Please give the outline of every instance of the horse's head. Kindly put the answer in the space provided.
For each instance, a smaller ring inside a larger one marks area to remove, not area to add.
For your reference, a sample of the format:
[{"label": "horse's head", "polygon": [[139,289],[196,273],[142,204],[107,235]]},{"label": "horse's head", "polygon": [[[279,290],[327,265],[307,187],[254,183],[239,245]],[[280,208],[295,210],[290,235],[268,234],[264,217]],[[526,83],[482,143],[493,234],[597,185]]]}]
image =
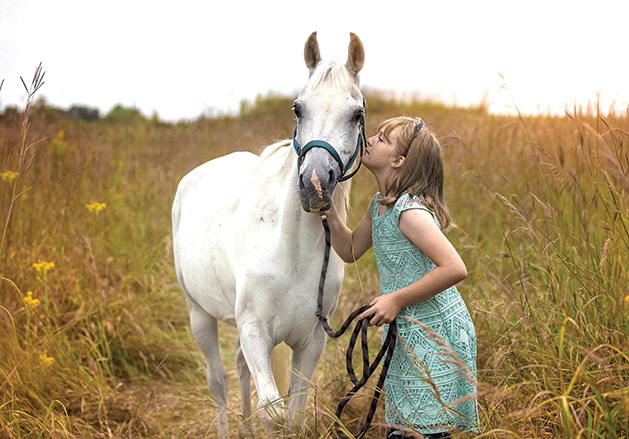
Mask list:
[{"label": "horse's head", "polygon": [[360,161],[358,151],[362,145],[361,135],[364,131],[364,101],[359,89],[359,73],[364,63],[364,50],[360,39],[354,34],[350,33],[350,39],[348,59],[345,65],[337,62],[322,63],[315,31],[310,36],[304,48],[305,61],[310,71],[309,81],[296,99],[293,107],[297,120],[297,125],[294,137],[294,146],[300,156],[299,179],[299,190],[302,207],[308,212],[327,210],[330,206],[333,192],[339,179],[343,177],[355,161]]}]

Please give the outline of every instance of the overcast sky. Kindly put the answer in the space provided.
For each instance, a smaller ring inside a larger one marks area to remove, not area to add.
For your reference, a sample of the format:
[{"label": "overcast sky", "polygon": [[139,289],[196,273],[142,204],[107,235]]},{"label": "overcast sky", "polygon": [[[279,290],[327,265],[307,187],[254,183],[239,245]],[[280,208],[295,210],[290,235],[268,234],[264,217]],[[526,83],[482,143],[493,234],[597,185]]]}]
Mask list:
[{"label": "overcast sky", "polygon": [[98,107],[104,114],[117,103],[138,108],[147,115],[157,112],[165,120],[191,119],[204,114],[238,109],[240,101],[273,91],[295,95],[309,76],[303,60],[303,46],[310,32],[317,30],[323,58],[346,59],[350,30],[362,39],[367,57],[360,79],[364,86],[392,91],[402,96],[410,94],[465,106],[481,101],[486,94],[493,111],[510,111],[510,94],[499,91],[504,83],[523,112],[562,112],[564,107],[595,100],[599,92],[603,110],[615,102],[615,109],[626,110],[629,103],[628,0],[569,1],[419,1],[277,1],[107,0],[0,0],[0,79],[6,79],[0,94],[0,111],[8,105],[23,106],[26,95],[19,79],[20,75],[28,82],[40,60],[47,75],[41,93],[51,104],[66,108],[74,104]]}]

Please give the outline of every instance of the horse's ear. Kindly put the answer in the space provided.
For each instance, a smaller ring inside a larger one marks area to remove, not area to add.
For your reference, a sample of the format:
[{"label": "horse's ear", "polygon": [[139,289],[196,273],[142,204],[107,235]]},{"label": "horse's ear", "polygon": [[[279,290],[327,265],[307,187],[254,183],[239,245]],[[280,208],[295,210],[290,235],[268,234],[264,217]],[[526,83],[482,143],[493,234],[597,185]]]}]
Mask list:
[{"label": "horse's ear", "polygon": [[348,59],[346,65],[347,68],[356,75],[357,75],[364,65],[365,57],[364,49],[361,41],[357,35],[351,32],[350,33],[350,42],[348,52]]},{"label": "horse's ear", "polygon": [[304,50],[304,56],[305,62],[311,73],[312,73],[318,64],[321,60],[318,42],[316,36],[317,32],[315,30],[309,37],[305,45]]}]

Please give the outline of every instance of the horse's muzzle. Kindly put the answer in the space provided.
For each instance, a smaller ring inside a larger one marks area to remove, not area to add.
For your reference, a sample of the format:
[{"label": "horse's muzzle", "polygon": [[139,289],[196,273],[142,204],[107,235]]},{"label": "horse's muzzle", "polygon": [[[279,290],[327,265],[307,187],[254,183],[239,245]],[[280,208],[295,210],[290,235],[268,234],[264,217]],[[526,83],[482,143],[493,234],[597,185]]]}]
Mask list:
[{"label": "horse's muzzle", "polygon": [[315,212],[328,210],[331,206],[333,193],[335,188],[340,170],[338,165],[328,152],[324,150],[312,150],[308,154],[301,167],[299,175],[299,189],[300,199],[303,209],[308,212]]}]

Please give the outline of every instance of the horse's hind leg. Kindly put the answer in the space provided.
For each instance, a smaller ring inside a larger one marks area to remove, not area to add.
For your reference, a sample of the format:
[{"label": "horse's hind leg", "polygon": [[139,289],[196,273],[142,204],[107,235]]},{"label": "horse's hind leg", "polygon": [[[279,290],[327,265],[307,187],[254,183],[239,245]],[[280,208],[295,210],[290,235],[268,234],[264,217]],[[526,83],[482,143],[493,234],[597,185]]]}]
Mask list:
[{"label": "horse's hind leg", "polygon": [[190,315],[191,327],[194,338],[198,346],[202,352],[207,362],[207,381],[208,387],[217,405],[217,411],[219,439],[225,439],[229,437],[226,407],[227,401],[227,375],[219,353],[218,329],[217,320],[212,316],[206,312],[197,304],[192,299],[188,300]]},{"label": "horse's hind leg", "polygon": [[252,417],[251,386],[251,374],[243,354],[240,344],[240,339],[238,339],[238,349],[236,359],[237,368],[240,380],[241,396],[241,410],[244,420],[239,427],[239,438],[253,437],[255,433]]}]

